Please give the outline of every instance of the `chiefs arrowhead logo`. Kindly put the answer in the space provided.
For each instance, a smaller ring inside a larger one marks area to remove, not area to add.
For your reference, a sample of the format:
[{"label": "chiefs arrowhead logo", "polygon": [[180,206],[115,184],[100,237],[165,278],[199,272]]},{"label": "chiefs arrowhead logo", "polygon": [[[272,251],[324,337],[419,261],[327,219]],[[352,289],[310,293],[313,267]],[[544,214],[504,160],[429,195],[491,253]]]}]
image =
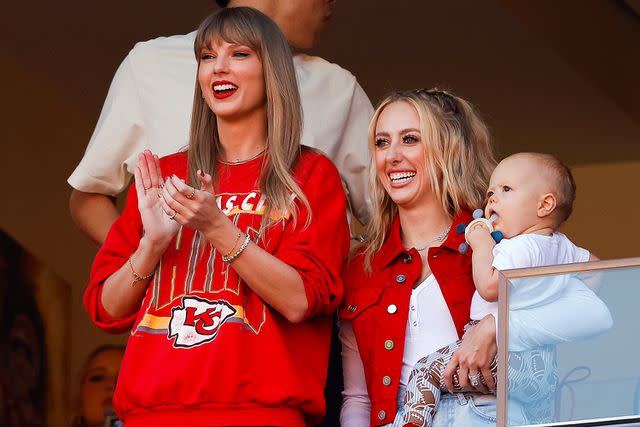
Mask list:
[{"label": "chiefs arrowhead logo", "polygon": [[236,314],[237,310],[225,300],[218,300],[212,301],[196,297],[190,296],[182,298],[182,307],[173,307],[168,332],[168,338],[176,337],[173,346],[176,348],[185,348],[197,346],[215,339],[221,327],[225,321]]}]

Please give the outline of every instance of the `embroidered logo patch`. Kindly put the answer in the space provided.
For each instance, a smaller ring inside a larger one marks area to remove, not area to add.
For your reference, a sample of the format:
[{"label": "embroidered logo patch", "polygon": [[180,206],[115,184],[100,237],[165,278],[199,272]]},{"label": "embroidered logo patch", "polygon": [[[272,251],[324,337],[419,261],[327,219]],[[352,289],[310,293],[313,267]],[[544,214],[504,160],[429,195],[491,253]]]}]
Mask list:
[{"label": "embroidered logo patch", "polygon": [[221,326],[225,323],[225,321],[236,314],[237,310],[225,300],[218,300],[212,301],[192,296],[182,298],[182,306],[173,308],[168,330],[168,338],[176,337],[172,346],[176,348],[185,348],[197,346],[201,344],[209,342],[216,338]]}]

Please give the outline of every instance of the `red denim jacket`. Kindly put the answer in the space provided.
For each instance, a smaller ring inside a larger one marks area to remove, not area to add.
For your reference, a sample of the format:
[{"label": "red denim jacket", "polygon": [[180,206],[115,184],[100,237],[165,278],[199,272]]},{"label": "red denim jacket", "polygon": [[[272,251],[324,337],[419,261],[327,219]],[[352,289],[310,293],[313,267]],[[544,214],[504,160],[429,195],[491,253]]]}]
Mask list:
[{"label": "red denim jacket", "polygon": [[[339,312],[340,318],[351,320],[361,358],[363,362],[369,396],[371,401],[371,426],[387,424],[395,418],[410,297],[411,292],[422,271],[422,261],[416,249],[405,250],[401,242],[399,217],[395,216],[390,233],[381,249],[375,256],[372,263],[373,271],[371,275],[364,271],[362,253],[358,253],[351,260],[343,273],[345,292]],[[428,252],[429,265],[439,285],[454,322],[458,335],[462,336],[464,326],[470,319],[470,306],[475,287],[473,283],[470,252],[463,254],[458,253],[458,246],[464,242],[464,235],[454,232],[459,223],[469,223],[472,219],[470,213],[464,212],[455,216],[449,235],[440,247],[430,248]]]}]

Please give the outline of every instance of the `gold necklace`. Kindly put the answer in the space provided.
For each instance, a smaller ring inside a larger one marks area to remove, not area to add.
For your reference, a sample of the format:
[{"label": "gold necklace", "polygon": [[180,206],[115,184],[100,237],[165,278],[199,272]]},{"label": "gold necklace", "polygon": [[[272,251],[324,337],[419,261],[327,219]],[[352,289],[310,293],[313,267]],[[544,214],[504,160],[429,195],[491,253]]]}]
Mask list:
[{"label": "gold necklace", "polygon": [[242,160],[238,159],[234,161],[227,161],[222,159],[218,159],[219,162],[226,165],[231,165],[231,166],[243,164],[251,161],[259,157],[265,153],[267,149],[266,146],[265,148],[252,157],[245,159]]},{"label": "gold necklace", "polygon": [[[427,249],[432,243],[437,242],[442,242],[447,236],[451,228],[451,226],[449,226],[444,229],[442,233],[433,239],[426,243],[424,247],[418,248],[414,248],[419,252],[421,252]],[[408,250],[411,248],[406,248],[404,249]]]}]

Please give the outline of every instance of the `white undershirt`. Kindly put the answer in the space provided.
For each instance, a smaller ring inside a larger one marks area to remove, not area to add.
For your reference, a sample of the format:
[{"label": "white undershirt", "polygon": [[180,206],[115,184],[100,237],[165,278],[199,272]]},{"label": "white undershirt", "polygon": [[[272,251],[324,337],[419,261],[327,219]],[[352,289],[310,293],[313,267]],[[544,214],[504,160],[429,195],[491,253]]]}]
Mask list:
[{"label": "white undershirt", "polygon": [[[409,306],[409,313],[406,330],[403,363],[400,380],[401,390],[405,388],[412,368],[419,359],[458,339],[456,328],[439,286],[434,276],[430,275],[412,291]],[[340,337],[343,345],[344,401],[341,413],[341,425],[353,427],[369,426],[370,405],[363,365],[361,360],[352,326],[350,320],[341,320]]]},{"label": "white undershirt", "polygon": [[430,275],[412,291],[409,306],[409,313],[405,337],[405,348],[403,356],[403,365],[401,373],[400,384],[405,388],[412,369],[419,359],[457,340],[458,337],[454,322],[435,277]]}]

